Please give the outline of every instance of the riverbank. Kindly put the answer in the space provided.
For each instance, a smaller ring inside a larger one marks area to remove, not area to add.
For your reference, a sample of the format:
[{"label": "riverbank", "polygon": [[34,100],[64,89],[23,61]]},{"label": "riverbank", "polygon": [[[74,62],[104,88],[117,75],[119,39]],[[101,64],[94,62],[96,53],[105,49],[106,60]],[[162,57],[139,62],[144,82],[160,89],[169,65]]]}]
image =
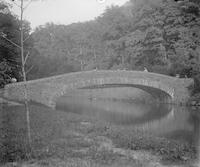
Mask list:
[{"label": "riverbank", "polygon": [[73,167],[106,167],[110,166],[117,167],[155,167],[153,166],[162,167],[168,166],[174,167],[178,164],[185,167],[192,166],[194,158],[196,160],[196,153],[194,149],[190,147],[185,143],[179,143],[175,141],[170,141],[166,139],[157,137],[128,127],[123,127],[109,124],[103,121],[87,116],[55,110],[43,106],[31,104],[30,108],[32,147],[32,151],[29,153],[26,148],[27,143],[26,132],[26,120],[25,111],[22,106],[4,107],[4,112],[1,113],[1,123],[5,123],[2,120],[6,120],[6,123],[1,125],[1,148],[3,148],[0,154],[1,160],[8,161],[13,161],[17,163],[10,163],[2,164],[3,167],[13,166],[40,167],[66,166]]}]

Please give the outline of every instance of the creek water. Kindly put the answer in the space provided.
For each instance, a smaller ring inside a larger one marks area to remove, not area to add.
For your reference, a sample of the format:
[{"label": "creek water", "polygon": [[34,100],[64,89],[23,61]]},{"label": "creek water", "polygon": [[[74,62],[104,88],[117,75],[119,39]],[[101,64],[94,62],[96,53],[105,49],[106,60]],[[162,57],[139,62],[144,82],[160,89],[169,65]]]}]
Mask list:
[{"label": "creek water", "polygon": [[[117,88],[112,90],[107,89],[81,90],[76,92],[70,93],[58,99],[57,104],[57,109],[62,111],[76,113],[82,115],[88,115],[109,122],[109,123],[124,126],[128,126],[148,132],[152,133],[158,136],[185,142],[189,143],[192,145],[196,145],[200,139],[200,115],[198,110],[193,109],[190,107],[173,105],[167,104],[157,103],[153,101],[152,97],[139,90],[133,89],[132,94],[129,88],[128,92],[125,88],[121,90]],[[118,93],[119,97],[116,98]]]},{"label": "creek water", "polygon": [[151,95],[139,89],[133,88],[124,88],[119,88],[90,89],[79,90],[71,92],[61,97],[57,101],[57,109],[62,111],[75,113],[81,115],[87,115],[108,122],[108,123],[142,131],[146,133],[149,133],[159,137],[164,138],[170,141],[175,141],[179,143],[185,143],[198,152],[200,147],[200,110],[190,107],[174,105],[158,103]]},{"label": "creek water", "polygon": [[[188,107],[182,106],[178,106],[166,104],[162,104],[156,103],[151,95],[144,92],[138,89],[128,88],[103,88],[101,89],[82,89],[70,92],[61,97],[57,99],[56,111],[64,113],[74,113],[80,115],[84,115],[106,121],[108,123],[142,130],[164,138],[176,140],[181,142],[185,142],[192,146],[197,147],[199,146],[200,136],[200,116],[199,111]],[[20,112],[15,112],[15,108],[20,108],[20,106],[15,107],[15,104],[10,106],[3,106],[2,103],[0,108],[1,120],[1,126],[4,122],[4,127],[1,127],[5,133],[5,124],[7,124],[15,129],[17,128],[16,125],[20,125],[20,121],[25,118],[21,117]],[[15,124],[9,123],[11,119],[16,119]],[[39,106],[41,105],[33,104],[42,110],[43,106]],[[4,119],[5,112],[6,114],[6,120],[2,120]],[[8,135],[9,141],[13,140]],[[22,128],[19,127],[19,132]],[[9,111],[11,114],[9,115]]]}]

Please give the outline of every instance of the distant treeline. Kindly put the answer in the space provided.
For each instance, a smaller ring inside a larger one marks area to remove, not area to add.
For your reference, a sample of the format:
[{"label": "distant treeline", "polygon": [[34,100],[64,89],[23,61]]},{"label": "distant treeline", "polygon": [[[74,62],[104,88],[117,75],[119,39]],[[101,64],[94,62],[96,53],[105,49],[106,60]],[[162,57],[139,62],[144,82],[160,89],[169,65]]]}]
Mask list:
[{"label": "distant treeline", "polygon": [[[122,7],[114,6],[107,8],[103,14],[92,21],[81,23],[76,23],[69,25],[56,25],[52,23],[37,27],[27,42],[26,49],[30,51],[30,57],[26,66],[28,79],[33,79],[75,71],[96,69],[114,69],[143,70],[145,66],[149,71],[175,76],[173,75],[180,74],[181,77],[193,77],[198,75],[200,71],[200,1],[198,0],[131,0]],[[2,21],[0,21],[0,30],[3,28]],[[27,22],[27,29],[29,30]],[[11,31],[14,32],[13,28]]]}]

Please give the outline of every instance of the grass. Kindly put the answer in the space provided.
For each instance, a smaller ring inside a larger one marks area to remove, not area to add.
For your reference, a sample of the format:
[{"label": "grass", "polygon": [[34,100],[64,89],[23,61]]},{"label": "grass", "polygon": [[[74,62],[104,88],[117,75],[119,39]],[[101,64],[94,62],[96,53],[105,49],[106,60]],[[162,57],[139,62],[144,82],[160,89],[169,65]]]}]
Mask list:
[{"label": "grass", "polygon": [[143,167],[152,166],[156,164],[163,166],[159,163],[162,161],[168,162],[168,166],[173,163],[188,164],[195,158],[196,154],[195,150],[184,143],[179,143],[175,141],[169,141],[166,139],[156,137],[150,134],[144,134],[143,132],[129,128],[116,125],[112,125],[100,120],[86,116],[55,110],[42,106],[31,104],[30,109],[31,136],[32,138],[31,150],[27,150],[27,138],[25,110],[23,106],[4,107],[1,113],[1,133],[0,141],[1,151],[0,156],[3,167],[8,167],[9,163],[18,162],[14,165],[18,166],[25,164],[28,166],[34,165],[38,167],[49,167],[53,166],[66,167],[108,167],[106,166],[121,167],[125,166],[128,167]]}]

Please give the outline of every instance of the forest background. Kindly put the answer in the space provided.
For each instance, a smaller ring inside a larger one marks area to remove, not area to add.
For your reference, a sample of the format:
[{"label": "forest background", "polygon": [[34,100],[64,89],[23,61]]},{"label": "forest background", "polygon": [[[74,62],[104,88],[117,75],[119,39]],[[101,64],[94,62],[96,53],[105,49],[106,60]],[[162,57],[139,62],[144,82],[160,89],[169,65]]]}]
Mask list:
[{"label": "forest background", "polygon": [[[151,72],[159,73],[172,76],[179,74],[180,77],[191,77],[195,79],[194,93],[200,91],[200,0],[131,0],[122,6],[112,6],[107,8],[102,15],[91,21],[66,25],[57,25],[53,23],[48,23],[38,27],[32,32],[28,21],[24,20],[23,25],[25,44],[24,54],[29,56],[25,67],[28,80],[36,79],[71,72],[97,69],[116,70],[124,69],[129,70],[142,70],[146,68]],[[18,17],[12,13],[8,4],[1,2],[0,5],[0,85],[1,87],[10,82],[10,78],[15,78],[20,82],[22,79],[20,49],[12,44],[8,39],[17,44],[20,44],[20,21]]]}]

